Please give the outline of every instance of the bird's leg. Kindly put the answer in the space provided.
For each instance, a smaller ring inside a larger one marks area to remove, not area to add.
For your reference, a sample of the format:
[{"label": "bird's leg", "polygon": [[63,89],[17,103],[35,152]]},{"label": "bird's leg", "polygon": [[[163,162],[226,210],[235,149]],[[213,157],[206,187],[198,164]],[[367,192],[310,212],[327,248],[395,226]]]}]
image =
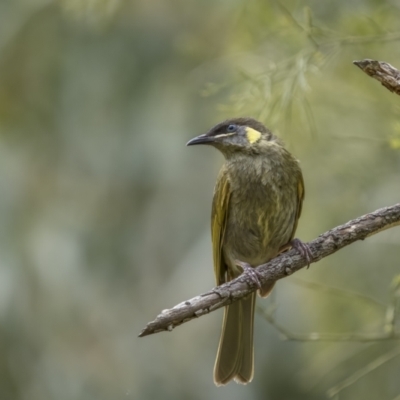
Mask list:
[{"label": "bird's leg", "polygon": [[239,260],[235,260],[235,264],[243,269],[243,273],[247,275],[252,283],[259,289],[261,289],[261,283],[259,278],[259,274],[256,269],[253,268],[249,263],[243,262]]},{"label": "bird's leg", "polygon": [[279,250],[278,254],[287,251],[291,248],[295,248],[307,261],[307,268],[308,268],[313,258],[313,256],[309,246],[298,238],[294,238],[289,242],[281,247]]},{"label": "bird's leg", "polygon": [[313,256],[309,246],[297,238],[293,238],[290,243],[291,247],[295,248],[307,261],[307,267],[308,269],[313,258]]}]

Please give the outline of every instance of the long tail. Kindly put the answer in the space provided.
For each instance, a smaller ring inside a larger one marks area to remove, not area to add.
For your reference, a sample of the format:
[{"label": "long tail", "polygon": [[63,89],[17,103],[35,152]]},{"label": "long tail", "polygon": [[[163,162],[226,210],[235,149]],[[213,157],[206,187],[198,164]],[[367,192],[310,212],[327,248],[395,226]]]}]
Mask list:
[{"label": "long tail", "polygon": [[253,333],[256,293],[252,293],[249,297],[243,300],[236,302],[225,308],[222,331],[216,360],[214,370],[214,383],[219,386],[227,383],[234,378],[237,383],[245,384],[251,381],[253,377],[254,367]]}]

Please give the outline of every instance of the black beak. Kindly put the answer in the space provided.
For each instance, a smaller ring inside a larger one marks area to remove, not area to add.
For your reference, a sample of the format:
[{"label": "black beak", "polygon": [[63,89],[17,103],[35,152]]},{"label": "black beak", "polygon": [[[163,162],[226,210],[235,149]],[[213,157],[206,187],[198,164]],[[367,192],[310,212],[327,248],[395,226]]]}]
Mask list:
[{"label": "black beak", "polygon": [[188,146],[200,144],[207,144],[211,143],[215,141],[215,139],[214,137],[206,136],[206,134],[202,134],[188,141],[186,145]]}]

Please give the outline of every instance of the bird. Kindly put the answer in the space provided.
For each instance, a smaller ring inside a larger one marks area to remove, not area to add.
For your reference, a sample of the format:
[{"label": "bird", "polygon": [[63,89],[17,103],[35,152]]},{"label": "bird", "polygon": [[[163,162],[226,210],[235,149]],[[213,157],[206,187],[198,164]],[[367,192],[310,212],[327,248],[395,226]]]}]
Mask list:
[{"label": "bird", "polygon": [[[268,282],[261,285],[254,268],[269,261],[280,253],[294,247],[307,258],[308,264],[312,255],[307,245],[294,237],[301,211],[305,192],[302,172],[298,161],[284,146],[282,141],[260,122],[250,117],[240,117],[226,120],[216,125],[206,133],[193,138],[186,144],[190,146],[204,144],[213,146],[223,154],[225,161],[218,175],[212,202],[211,229],[214,268],[216,284],[220,285],[237,277],[245,272],[255,281],[260,297],[267,297],[271,291],[275,282]],[[246,384],[252,381],[254,373],[254,356],[253,339],[256,293],[252,292],[249,296],[225,307],[221,334],[214,369],[214,383],[218,386],[224,385],[233,380],[238,383]]]}]

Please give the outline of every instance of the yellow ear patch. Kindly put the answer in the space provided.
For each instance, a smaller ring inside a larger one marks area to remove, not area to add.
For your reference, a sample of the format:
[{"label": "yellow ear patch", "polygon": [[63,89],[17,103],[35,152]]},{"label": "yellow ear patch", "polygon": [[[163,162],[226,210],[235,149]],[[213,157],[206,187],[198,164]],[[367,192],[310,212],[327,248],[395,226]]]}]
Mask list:
[{"label": "yellow ear patch", "polygon": [[258,141],[261,137],[261,133],[258,131],[252,128],[248,127],[247,126],[245,130],[246,132],[246,137],[250,144],[252,144]]}]

